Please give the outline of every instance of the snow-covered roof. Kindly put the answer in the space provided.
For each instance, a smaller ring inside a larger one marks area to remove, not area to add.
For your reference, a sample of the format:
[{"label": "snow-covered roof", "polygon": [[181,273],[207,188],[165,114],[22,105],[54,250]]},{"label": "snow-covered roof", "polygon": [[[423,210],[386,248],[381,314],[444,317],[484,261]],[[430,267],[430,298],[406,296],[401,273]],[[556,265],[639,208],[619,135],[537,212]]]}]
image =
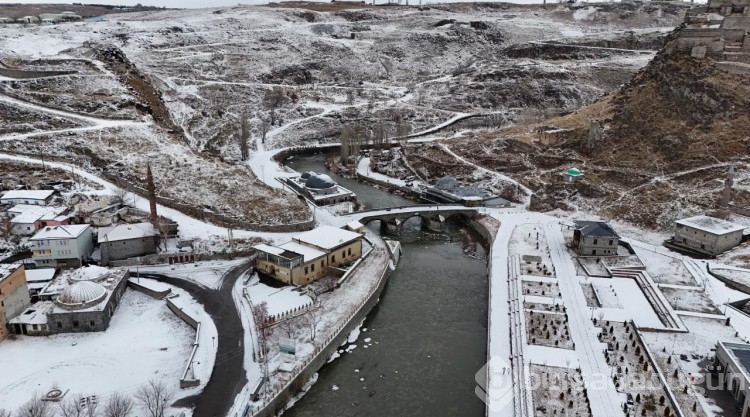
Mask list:
[{"label": "snow-covered roof", "polygon": [[609,224],[605,222],[593,221],[581,221],[577,220],[575,223],[576,229],[581,231],[584,236],[600,237],[615,238],[619,239],[619,235],[615,232]]},{"label": "snow-covered roof", "polygon": [[16,224],[33,224],[43,216],[38,213],[22,213],[12,218],[9,222]]},{"label": "snow-covered roof", "polygon": [[52,280],[56,272],[55,268],[42,268],[38,269],[29,269],[25,270],[26,279],[28,283],[40,282],[43,283]]},{"label": "snow-covered roof", "polygon": [[0,196],[0,201],[4,201],[14,199],[41,200],[45,200],[52,195],[56,191],[52,190],[8,190],[1,198]]},{"label": "snow-covered roof", "polygon": [[264,252],[279,256],[283,254],[284,250],[277,247],[265,244],[258,244],[253,246],[254,249]]},{"label": "snow-covered roof", "polygon": [[346,227],[353,231],[361,229],[361,228],[365,226],[360,222],[355,220],[346,224]]},{"label": "snow-covered roof", "polygon": [[362,238],[361,234],[326,225],[300,234],[293,237],[293,240],[315,246],[327,250],[333,249],[350,242]]},{"label": "snow-covered roof", "polygon": [[68,274],[66,274],[68,282],[89,281],[98,281],[106,275],[110,274],[110,269],[104,267],[93,265],[83,267],[79,268],[72,271]]},{"label": "snow-covered roof", "polygon": [[681,225],[697,229],[709,233],[717,235],[721,235],[742,230],[746,228],[745,227],[725,220],[703,215],[699,215],[685,219],[678,220],[674,223]]},{"label": "snow-covered roof", "polygon": [[326,255],[326,253],[312,247],[292,241],[279,245],[279,248],[296,253],[303,255],[304,263]]},{"label": "snow-covered roof", "polygon": [[107,290],[99,283],[88,281],[79,281],[66,288],[58,297],[56,301],[60,304],[73,307],[74,306],[93,302],[104,298],[107,294]]},{"label": "snow-covered roof", "polygon": [[49,226],[39,230],[30,240],[57,239],[77,238],[79,236],[86,230],[91,227],[88,225],[62,225],[58,226]]},{"label": "snow-covered roof", "polygon": [[0,264],[0,282],[1,282],[17,270],[21,265],[21,264],[16,263],[13,263],[9,264]]},{"label": "snow-covered roof", "polygon": [[47,314],[54,309],[54,304],[48,300],[43,302],[38,302],[26,310],[20,315],[14,318],[9,321],[10,324],[47,324]]},{"label": "snow-covered roof", "polygon": [[99,230],[98,235],[98,242],[110,241],[108,242],[143,238],[156,236],[157,234],[153,225],[147,222],[142,223],[128,224],[122,224],[118,225],[113,228],[104,228]]}]

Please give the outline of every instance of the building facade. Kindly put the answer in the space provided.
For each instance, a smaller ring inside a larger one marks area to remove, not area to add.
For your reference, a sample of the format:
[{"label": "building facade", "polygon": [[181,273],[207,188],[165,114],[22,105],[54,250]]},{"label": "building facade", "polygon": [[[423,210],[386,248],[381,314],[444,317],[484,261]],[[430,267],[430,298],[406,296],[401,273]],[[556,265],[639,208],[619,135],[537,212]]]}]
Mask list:
[{"label": "building facade", "polygon": [[37,267],[54,267],[70,268],[79,267],[83,264],[83,260],[89,257],[93,251],[93,243],[91,227],[87,225],[64,225],[62,226],[49,226],[39,230],[29,241],[32,247],[32,258]]},{"label": "building facade", "polygon": [[276,246],[261,244],[254,247],[258,252],[256,260],[256,269],[261,273],[272,277],[286,284],[299,285],[306,285],[330,273],[329,268],[337,268],[354,262],[362,256],[362,234],[329,226],[324,226],[293,237],[291,242]]},{"label": "building facade", "polygon": [[744,227],[724,220],[708,216],[700,215],[676,221],[674,235],[671,243],[681,247],[707,255],[712,256],[718,255],[738,245],[742,242]]},{"label": "building facade", "polygon": [[717,381],[721,388],[730,391],[735,400],[740,411],[738,414],[742,417],[750,417],[750,394],[748,391],[750,388],[750,375],[748,371],[750,364],[750,345],[737,343],[721,342],[717,342],[713,366],[708,367],[712,378],[715,378],[712,385],[716,386]]},{"label": "building facade", "polygon": [[123,224],[112,227],[100,229],[98,235],[98,242],[100,246],[101,254],[101,265],[107,266],[111,260],[121,260],[133,257],[156,253],[158,244],[157,243],[158,236],[157,232],[152,224],[147,222],[132,224]]},{"label": "building facade", "polygon": [[4,340],[8,334],[8,322],[23,312],[30,304],[30,297],[25,277],[25,273],[23,265],[19,264],[0,264],[0,341]]},{"label": "building facade", "polygon": [[610,225],[604,222],[590,221],[576,221],[575,226],[573,240],[574,246],[578,254],[584,256],[612,256],[616,255],[620,237],[611,227]]}]

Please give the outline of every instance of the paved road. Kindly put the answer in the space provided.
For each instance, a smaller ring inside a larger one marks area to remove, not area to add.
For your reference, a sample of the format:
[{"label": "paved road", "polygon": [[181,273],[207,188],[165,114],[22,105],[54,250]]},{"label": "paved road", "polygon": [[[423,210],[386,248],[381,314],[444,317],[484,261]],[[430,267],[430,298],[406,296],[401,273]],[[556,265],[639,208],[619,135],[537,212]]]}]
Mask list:
[{"label": "paved road", "polygon": [[218,333],[216,359],[211,376],[202,393],[198,395],[179,399],[176,404],[184,406],[195,405],[193,415],[197,417],[225,417],[232,405],[235,398],[245,384],[246,377],[244,367],[244,332],[241,319],[232,297],[232,289],[238,278],[251,267],[251,262],[246,262],[230,270],[223,276],[221,287],[217,290],[206,288],[186,280],[159,274],[141,274],[141,277],[150,278],[184,289],[204,306],[206,312],[212,317]]}]

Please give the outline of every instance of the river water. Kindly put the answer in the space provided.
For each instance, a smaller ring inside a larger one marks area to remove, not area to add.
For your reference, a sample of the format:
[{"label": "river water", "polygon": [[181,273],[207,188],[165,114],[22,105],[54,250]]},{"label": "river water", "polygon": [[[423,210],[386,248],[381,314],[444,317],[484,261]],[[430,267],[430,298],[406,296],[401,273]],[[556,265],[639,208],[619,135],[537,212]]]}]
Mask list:
[{"label": "river water", "polygon": [[[427,417],[450,416],[484,416],[484,404],[474,393],[476,384],[474,375],[486,362],[488,286],[485,253],[479,248],[476,259],[465,255],[462,242],[461,225],[449,222],[444,233],[422,232],[414,218],[406,223],[401,235],[395,238],[403,244],[403,255],[397,269],[392,274],[379,303],[367,317],[355,348],[321,369],[318,380],[306,395],[283,415],[292,417],[387,416],[422,416]],[[322,155],[295,157],[287,166],[299,171],[312,170],[329,174],[334,180],[357,193],[360,202],[370,207],[414,204],[409,201],[362,184],[336,176],[325,170]],[[376,221],[369,227],[378,228]]]}]

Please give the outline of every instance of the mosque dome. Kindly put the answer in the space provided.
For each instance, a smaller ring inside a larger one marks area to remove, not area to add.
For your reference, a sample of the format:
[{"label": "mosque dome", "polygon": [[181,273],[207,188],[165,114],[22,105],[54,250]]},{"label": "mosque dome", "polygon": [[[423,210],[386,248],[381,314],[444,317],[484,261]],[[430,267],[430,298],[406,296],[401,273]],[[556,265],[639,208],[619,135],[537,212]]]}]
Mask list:
[{"label": "mosque dome", "polygon": [[326,189],[334,187],[336,184],[329,175],[312,173],[305,184],[306,188],[317,189]]},{"label": "mosque dome", "polygon": [[66,288],[58,297],[56,301],[58,305],[64,308],[86,308],[99,302],[107,295],[107,290],[100,284],[90,281],[79,281]]}]

